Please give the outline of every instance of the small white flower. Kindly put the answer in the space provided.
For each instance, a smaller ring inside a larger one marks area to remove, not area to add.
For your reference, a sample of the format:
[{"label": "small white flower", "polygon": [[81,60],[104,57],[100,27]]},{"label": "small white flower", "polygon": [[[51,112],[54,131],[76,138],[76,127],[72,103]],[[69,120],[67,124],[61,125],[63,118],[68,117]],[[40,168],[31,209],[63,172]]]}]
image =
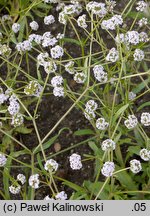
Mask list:
[{"label": "small white flower", "polygon": [[39,182],[40,184],[39,178],[39,174],[33,174],[35,175],[31,175],[29,178],[29,184],[32,188],[36,189],[39,188]]},{"label": "small white flower", "polygon": [[139,42],[139,33],[136,31],[128,31],[125,36],[125,41],[130,44],[137,45]]},{"label": "small white flower", "polygon": [[137,173],[141,171],[142,169],[142,167],[140,161],[139,161],[135,159],[134,159],[130,161],[130,170],[134,173],[136,174]]},{"label": "small white flower", "polygon": [[116,62],[119,58],[119,52],[115,49],[117,48],[112,48],[109,52],[106,57],[106,61]]},{"label": "small white flower", "polygon": [[51,79],[51,83],[53,87],[58,87],[62,85],[63,83],[63,77],[59,75],[56,76]]},{"label": "small white flower", "polygon": [[130,93],[129,91],[128,98],[130,100],[134,100],[136,96],[136,94],[135,93],[131,91]]},{"label": "small white flower", "polygon": [[15,22],[12,26],[12,30],[15,34],[16,33],[20,30],[20,24],[16,23]]},{"label": "small white flower", "polygon": [[19,186],[15,186],[11,185],[9,188],[9,190],[12,194],[16,194],[20,193],[21,188],[20,184]]},{"label": "small white flower", "polygon": [[51,159],[47,160],[44,166],[44,169],[50,172],[56,172],[58,168],[58,164],[55,160]]},{"label": "small white flower", "polygon": [[146,112],[145,112],[141,114],[141,124],[143,124],[145,126],[150,126],[150,113]]},{"label": "small white flower", "polygon": [[2,153],[0,151],[0,167],[2,167],[6,164],[7,160],[6,156]]},{"label": "small white flower", "polygon": [[85,82],[87,77],[85,73],[81,72],[77,72],[74,76],[74,81],[76,81],[77,83],[81,83],[80,84]]},{"label": "small white flower", "polygon": [[117,34],[117,36],[115,38],[116,43],[124,43],[125,41],[125,36],[122,32],[121,34]]},{"label": "small white flower", "polygon": [[70,74],[74,74],[75,71],[74,66],[74,62],[73,61],[69,61],[65,66],[65,71],[66,71]]},{"label": "small white flower", "polygon": [[25,87],[24,92],[26,95],[39,97],[41,93],[43,90],[43,88],[37,81],[33,80],[34,81],[30,81],[28,85]]},{"label": "small white flower", "polygon": [[136,10],[142,12],[146,9],[148,5],[147,4],[147,3],[143,1],[139,1],[138,3],[137,1],[137,5]]},{"label": "small white flower", "polygon": [[94,112],[94,111],[91,110],[91,112],[89,109],[85,109],[84,114],[85,118],[89,120],[89,121],[95,118],[96,116]]},{"label": "small white flower", "polygon": [[99,17],[103,17],[107,14],[107,10],[104,3],[99,3],[94,1],[90,1],[87,5],[86,3],[86,10],[89,11],[90,11],[94,14],[98,15]]},{"label": "small white flower", "polygon": [[11,125],[14,125],[12,126],[17,127],[23,124],[24,120],[23,115],[20,113],[18,113],[12,116],[12,120]]},{"label": "small white flower", "polygon": [[144,58],[144,51],[140,50],[141,49],[137,49],[134,51],[133,58],[134,56],[134,61],[142,61]]},{"label": "small white flower", "polygon": [[139,27],[143,27],[143,26],[147,25],[148,21],[148,19],[144,17],[138,21],[138,23]]},{"label": "small white flower", "polygon": [[116,146],[116,144],[113,140],[109,139],[107,139],[102,142],[102,146],[101,146],[103,151],[112,150],[110,149],[114,150]]},{"label": "small white flower", "polygon": [[54,198],[50,198],[48,194],[44,199],[45,200],[56,200]]},{"label": "small white flower", "polygon": [[52,48],[50,52],[51,52],[51,54],[52,58],[56,59],[63,56],[64,52],[63,48],[58,45],[56,45],[56,46]]},{"label": "small white flower", "polygon": [[150,151],[144,148],[140,150],[140,157],[145,161],[149,161],[150,159]]},{"label": "small white flower", "polygon": [[84,13],[81,17],[80,15],[78,19],[77,18],[77,23],[79,27],[83,28],[87,28],[86,20],[86,16]]},{"label": "small white flower", "polygon": [[81,156],[75,153],[71,155],[69,159],[70,163],[70,167],[74,170],[78,170],[82,168]]},{"label": "small white flower", "polygon": [[20,109],[20,105],[19,104],[16,100],[12,100],[11,102],[10,100],[10,103],[8,107],[8,112],[11,114],[9,115],[13,115],[12,116],[17,114],[18,113]]},{"label": "small white flower", "polygon": [[147,33],[146,32],[142,32],[139,34],[139,38],[140,42],[148,42],[149,41],[149,37]]},{"label": "small white flower", "polygon": [[90,100],[88,101],[87,101],[85,105],[86,109],[86,111],[91,112],[91,111],[95,111],[97,109],[98,105],[94,100]]},{"label": "small white flower", "polygon": [[55,21],[55,19],[53,15],[48,15],[50,16],[45,16],[44,19],[44,24],[47,25],[53,24]]},{"label": "small white flower", "polygon": [[102,83],[108,82],[107,81],[108,79],[107,74],[104,70],[103,66],[101,65],[96,65],[95,67],[94,65],[93,71],[95,79]]},{"label": "small white flower", "polygon": [[17,180],[21,182],[23,186],[24,183],[25,185],[26,179],[26,177],[22,174],[18,174],[17,176]]},{"label": "small white flower", "polygon": [[125,126],[129,129],[132,129],[137,126],[138,122],[137,118],[135,118],[137,117],[133,115],[129,115],[127,120],[124,121]]},{"label": "small white flower", "polygon": [[39,27],[38,23],[35,21],[31,21],[33,22],[29,22],[31,23],[29,24],[32,30],[37,31]]},{"label": "small white flower", "polygon": [[66,200],[67,198],[67,194],[63,191],[59,192],[58,195],[57,193],[55,197],[56,199],[57,200]]},{"label": "small white flower", "polygon": [[61,87],[54,87],[53,92],[54,96],[59,97],[64,97],[64,87],[60,86]]},{"label": "small white flower", "polygon": [[37,57],[38,64],[44,66],[46,60],[47,61],[49,59],[49,55],[46,51],[45,53],[40,53]]},{"label": "small white flower", "polygon": [[112,176],[115,169],[115,167],[114,162],[105,162],[101,170],[101,172],[104,176],[108,177]]},{"label": "small white flower", "polygon": [[104,130],[108,128],[107,127],[109,126],[109,123],[104,120],[106,119],[102,118],[98,118],[96,121],[96,128],[100,130]]},{"label": "small white flower", "polygon": [[63,39],[64,38],[64,34],[58,33],[56,37],[58,39]]}]

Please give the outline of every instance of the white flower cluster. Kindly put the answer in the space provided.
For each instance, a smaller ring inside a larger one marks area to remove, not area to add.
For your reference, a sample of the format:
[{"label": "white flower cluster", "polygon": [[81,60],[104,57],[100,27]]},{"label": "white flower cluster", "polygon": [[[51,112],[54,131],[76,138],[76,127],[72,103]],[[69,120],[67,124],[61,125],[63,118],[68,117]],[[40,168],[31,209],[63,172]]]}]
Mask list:
[{"label": "white flower cluster", "polygon": [[46,3],[58,3],[60,1],[58,0],[42,0]]},{"label": "white flower cluster", "polygon": [[114,162],[108,162],[110,161],[106,162],[105,162],[101,170],[101,172],[105,177],[109,177],[112,176],[115,169],[115,167]]},{"label": "white flower cluster", "polygon": [[143,124],[145,126],[150,126],[150,113],[146,112],[145,112],[141,114],[141,124]]},{"label": "white flower cluster", "polygon": [[136,10],[142,12],[148,7],[147,3],[143,1],[139,1],[138,3],[137,1],[137,5]]},{"label": "white flower cluster", "polygon": [[1,152],[0,153],[0,167],[2,167],[6,164],[7,160],[6,156]]},{"label": "white flower cluster", "polygon": [[57,200],[66,200],[67,198],[67,194],[63,191],[60,192],[55,195],[55,199],[53,198],[50,198],[48,194],[44,199],[45,200],[55,200],[56,199]]},{"label": "white flower cluster", "polygon": [[3,90],[0,86],[0,105],[4,103],[8,98],[8,94],[7,96],[6,93],[5,94]]},{"label": "white flower cluster", "polygon": [[48,15],[50,16],[45,16],[44,19],[44,24],[47,25],[53,24],[55,21],[55,19],[53,15]]},{"label": "white flower cluster", "polygon": [[83,28],[87,28],[86,20],[86,16],[84,13],[81,17],[80,15],[78,19],[77,18],[77,23],[79,27]]},{"label": "white flower cluster", "polygon": [[1,19],[3,23],[4,22],[10,21],[11,23],[12,19],[11,16],[7,14],[6,14],[4,15],[3,15]]},{"label": "white flower cluster", "polygon": [[132,129],[136,127],[138,123],[138,121],[135,115],[129,115],[127,120],[124,121],[125,126],[129,129]]},{"label": "white flower cluster", "polygon": [[90,100],[86,103],[85,108],[85,112],[84,110],[85,119],[86,117],[89,121],[90,120],[94,118],[95,118],[95,112],[98,106],[98,105],[94,100]]},{"label": "white flower cluster", "polygon": [[74,62],[73,61],[69,61],[66,65],[65,63],[65,71],[69,73],[70,74],[74,74],[75,72],[74,66]]},{"label": "white flower cluster", "polygon": [[53,77],[51,81],[52,86],[54,87],[53,92],[54,96],[63,97],[64,95],[64,87],[60,85],[64,84],[63,83],[63,77],[59,75],[58,75],[54,77]]},{"label": "white flower cluster", "polygon": [[[20,193],[21,189],[21,186],[17,183],[16,185],[12,185],[9,187],[9,191],[13,194],[17,194]],[[17,181],[21,182],[22,185],[24,185],[26,181],[26,177],[22,174],[18,174],[17,177]]]},{"label": "white flower cluster", "polygon": [[113,140],[109,139],[107,139],[102,142],[102,146],[101,146],[103,151],[112,150],[114,150],[116,146],[116,144]]},{"label": "white flower cluster", "polygon": [[39,97],[41,93],[43,90],[43,88],[37,81],[33,80],[34,81],[30,81],[28,85],[24,88],[24,92],[26,95]]},{"label": "white flower cluster", "polygon": [[119,58],[119,52],[115,49],[117,48],[111,48],[113,49],[109,50],[109,52],[106,57],[106,61],[116,62]]},{"label": "white flower cluster", "polygon": [[59,19],[58,17],[59,22],[65,25],[67,22],[68,15],[69,16],[73,16],[78,15],[82,12],[82,8],[81,4],[77,3],[73,4],[71,4],[62,6],[62,10],[63,9],[59,14]]},{"label": "white flower cluster", "polygon": [[32,44],[29,40],[25,40],[25,41],[17,43],[16,47],[17,51],[21,53],[21,52],[30,51],[32,48]]},{"label": "white flower cluster", "polygon": [[144,42],[144,43],[149,41],[149,37],[146,32],[140,32],[139,34],[139,38],[140,42]]},{"label": "white flower cluster", "polygon": [[133,56],[134,57],[134,61],[142,61],[143,60],[145,55],[144,56],[144,51],[143,51],[140,49],[135,49]]},{"label": "white flower cluster", "polygon": [[110,123],[106,122],[107,121],[103,118],[98,118],[96,121],[96,128],[100,130],[106,130],[108,128],[109,124]]},{"label": "white flower cluster", "polygon": [[100,17],[104,17],[107,13],[106,5],[104,3],[100,3],[93,1],[89,2],[86,6],[86,9],[89,13],[89,11],[93,12],[91,13],[97,15]]},{"label": "white flower cluster", "polygon": [[9,185],[9,190],[12,194],[16,194],[20,193],[21,187],[20,185],[16,186],[12,185],[10,187]]},{"label": "white flower cluster", "polygon": [[24,120],[23,115],[20,113],[18,113],[12,116],[12,120],[11,124],[15,127],[17,127],[23,124]]},{"label": "white flower cluster", "polygon": [[39,180],[39,174],[33,174],[35,175],[31,175],[29,178],[29,184],[32,188],[36,189],[39,188],[40,181]]},{"label": "white flower cluster", "polygon": [[136,96],[136,94],[135,93],[131,91],[130,93],[129,91],[128,98],[130,100],[134,100]]},{"label": "white flower cluster", "polygon": [[140,161],[139,161],[135,159],[134,159],[130,161],[130,169],[134,174],[139,173],[142,169],[142,167]]},{"label": "white flower cluster", "polygon": [[19,32],[20,28],[20,24],[18,23],[14,23],[12,26],[12,31],[15,33]]},{"label": "white flower cluster", "polygon": [[39,27],[38,23],[35,21],[31,21],[33,22],[29,22],[31,23],[29,24],[32,30],[37,31]]},{"label": "white flower cluster", "polygon": [[25,185],[26,179],[25,175],[21,174],[18,174],[17,176],[17,180],[21,182],[22,186],[24,183]]},{"label": "white flower cluster", "polygon": [[149,161],[150,159],[150,151],[144,148],[140,150],[140,157],[145,161]]},{"label": "white flower cluster", "polygon": [[24,121],[23,115],[20,113],[19,114],[20,109],[20,105],[17,101],[17,97],[13,94],[9,99],[10,105],[9,103],[8,110],[8,111],[12,117],[12,120],[11,125],[13,125],[15,127],[22,125]]},{"label": "white flower cluster", "polygon": [[41,44],[43,37],[41,35],[35,34],[30,34],[28,39],[30,43],[35,42],[37,44]]},{"label": "white flower cluster", "polygon": [[44,166],[44,169],[50,172],[56,172],[58,168],[58,164],[55,160],[51,159],[47,160]]},{"label": "white flower cluster", "polygon": [[107,74],[104,70],[103,66],[101,65],[96,65],[95,67],[94,65],[93,71],[95,79],[102,83],[108,82],[107,81],[108,79]]},{"label": "white flower cluster", "polygon": [[109,0],[106,2],[107,6],[106,9],[107,7],[107,11],[112,13],[114,8],[116,5],[116,1],[110,0]]},{"label": "white flower cluster", "polygon": [[58,195],[57,193],[55,197],[56,199],[57,200],[66,200],[67,198],[67,194],[63,191],[59,192]]},{"label": "white flower cluster", "polygon": [[51,52],[51,54],[52,58],[56,59],[62,57],[64,53],[64,51],[62,47],[58,45],[56,45],[56,46],[52,48],[50,52]]},{"label": "white flower cluster", "polygon": [[80,84],[84,83],[86,81],[87,77],[87,75],[83,72],[79,72],[75,73],[74,77],[74,81]]},{"label": "white flower cluster", "polygon": [[57,69],[57,65],[51,60],[50,59],[49,55],[46,51],[45,53],[40,53],[37,57],[37,59],[38,65],[43,66],[46,73],[52,73],[56,71]]},{"label": "white flower cluster", "polygon": [[51,32],[45,32],[42,37],[42,45],[45,49],[45,47],[53,46],[57,43],[57,39],[56,38],[52,36]]},{"label": "white flower cluster", "polygon": [[14,116],[12,115],[16,115],[19,111],[20,110],[20,106],[18,102],[17,103],[17,99],[18,98],[14,97],[11,96],[9,100],[10,102],[9,106],[8,107],[8,113],[9,111],[10,115]]},{"label": "white flower cluster", "polygon": [[139,27],[143,27],[143,26],[147,25],[148,21],[148,19],[144,17],[138,21],[138,23]]},{"label": "white flower cluster", "polygon": [[54,198],[50,198],[48,194],[44,199],[45,200],[52,200],[50,201],[54,200],[52,201],[56,200]]},{"label": "white flower cluster", "polygon": [[122,15],[114,15],[113,17],[107,20],[103,20],[101,24],[101,28],[103,29],[110,30],[115,30],[116,28],[117,27],[123,24],[123,20],[121,16]]},{"label": "white flower cluster", "polygon": [[82,168],[81,156],[78,154],[75,153],[71,155],[69,159],[70,163],[70,167],[74,170],[78,170]]},{"label": "white flower cluster", "polygon": [[10,55],[12,50],[11,49],[7,44],[2,44],[4,45],[0,44],[0,55],[5,56],[6,56]]}]

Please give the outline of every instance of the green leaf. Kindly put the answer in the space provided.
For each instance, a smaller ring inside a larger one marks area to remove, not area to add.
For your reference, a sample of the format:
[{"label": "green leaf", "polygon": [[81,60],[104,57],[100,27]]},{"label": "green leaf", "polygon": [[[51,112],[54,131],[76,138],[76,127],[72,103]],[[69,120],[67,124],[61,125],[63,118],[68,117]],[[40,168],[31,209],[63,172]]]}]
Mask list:
[{"label": "green leaf", "polygon": [[16,158],[22,155],[29,154],[29,150],[28,152],[25,148],[24,150],[13,152],[10,153],[10,156]]},{"label": "green leaf", "polygon": [[[64,128],[60,130],[57,135],[54,136],[42,145],[43,149],[44,150],[48,149],[55,141],[64,130],[70,130],[68,128]],[[37,149],[36,148],[34,148],[33,152],[36,154],[37,153],[41,151],[41,147],[39,145]],[[37,150],[35,151],[34,152],[35,149]]]},{"label": "green leaf", "polygon": [[130,156],[134,154],[139,155],[140,150],[141,150],[140,146],[129,146],[128,148],[128,152],[132,153],[131,154]]},{"label": "green leaf", "polygon": [[146,102],[141,105],[137,108],[137,112],[144,108],[144,107],[149,106],[150,106],[150,101]]},{"label": "green leaf", "polygon": [[90,129],[82,129],[77,131],[75,131],[74,134],[76,136],[91,135],[95,134],[93,133],[95,132]]},{"label": "green leaf", "polygon": [[141,92],[141,89],[142,91],[149,82],[150,82],[150,78],[147,79],[143,82],[139,83],[141,84],[136,85],[136,89],[135,87],[132,91],[136,94],[140,92]]},{"label": "green leaf", "polygon": [[[105,182],[97,182],[93,183],[90,181],[84,181],[84,185],[90,193],[95,195],[96,196],[102,187],[104,183]],[[102,200],[107,200],[109,196],[109,187],[110,187],[108,183],[107,183],[104,188],[100,194],[98,198]]]},{"label": "green leaf", "polygon": [[75,45],[81,46],[81,44],[78,40],[70,38],[65,38],[61,39],[63,42],[72,43],[77,44]]},{"label": "green leaf", "polygon": [[113,118],[113,125],[119,117],[120,117],[120,115],[124,113],[127,108],[128,108],[129,104],[125,104],[127,105],[122,106],[115,114]]},{"label": "green leaf", "polygon": [[32,131],[33,130],[23,126],[18,126],[20,127],[17,127],[13,130],[16,132],[18,132],[22,134],[30,134]]},{"label": "green leaf", "polygon": [[[130,174],[128,173],[126,172],[128,171],[123,171],[121,172],[120,172],[116,174],[115,175],[116,179],[119,181],[123,188],[127,189],[128,190],[136,190],[138,189],[137,185],[133,180]],[[122,168],[116,165],[116,170],[118,170],[122,169]]]}]

